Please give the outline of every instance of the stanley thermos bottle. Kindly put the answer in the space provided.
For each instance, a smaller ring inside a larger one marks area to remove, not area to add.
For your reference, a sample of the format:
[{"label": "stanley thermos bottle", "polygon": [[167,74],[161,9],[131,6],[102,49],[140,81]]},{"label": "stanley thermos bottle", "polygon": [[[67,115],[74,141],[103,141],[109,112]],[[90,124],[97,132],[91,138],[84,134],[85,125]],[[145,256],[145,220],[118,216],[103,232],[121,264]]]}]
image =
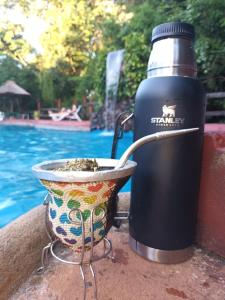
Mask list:
[{"label": "stanley thermos bottle", "polygon": [[130,237],[130,245],[133,250],[147,259],[163,263],[175,263],[183,261],[190,257],[195,236],[196,214],[199,188],[205,106],[205,96],[203,88],[200,82],[196,77],[197,72],[193,46],[194,34],[194,29],[192,25],[180,22],[162,24],[154,28],[152,34],[152,49],[148,65],[147,78],[141,83],[136,93],[134,119],[134,140],[159,131],[199,127],[200,130],[189,134],[147,144],[139,148],[132,157],[138,165],[133,177],[129,223]]}]

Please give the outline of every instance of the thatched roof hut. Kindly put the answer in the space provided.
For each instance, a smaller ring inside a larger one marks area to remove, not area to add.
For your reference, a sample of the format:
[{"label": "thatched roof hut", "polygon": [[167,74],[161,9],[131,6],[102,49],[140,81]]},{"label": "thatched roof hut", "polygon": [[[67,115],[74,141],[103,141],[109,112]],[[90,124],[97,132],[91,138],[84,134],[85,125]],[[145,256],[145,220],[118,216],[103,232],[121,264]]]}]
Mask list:
[{"label": "thatched roof hut", "polygon": [[18,85],[13,81],[11,80],[9,80],[4,83],[4,84],[0,86],[0,94],[1,100],[3,100],[1,104],[1,109],[4,111],[8,111],[8,110],[12,113],[14,110],[15,103],[18,111],[22,110],[21,109],[20,105],[20,101],[23,96],[31,96],[29,92],[28,92],[24,89]]},{"label": "thatched roof hut", "polygon": [[3,95],[8,94],[21,95],[25,95],[29,96],[31,94],[24,89],[18,85],[13,81],[11,80],[9,80],[7,81],[1,86],[0,87],[0,94]]}]

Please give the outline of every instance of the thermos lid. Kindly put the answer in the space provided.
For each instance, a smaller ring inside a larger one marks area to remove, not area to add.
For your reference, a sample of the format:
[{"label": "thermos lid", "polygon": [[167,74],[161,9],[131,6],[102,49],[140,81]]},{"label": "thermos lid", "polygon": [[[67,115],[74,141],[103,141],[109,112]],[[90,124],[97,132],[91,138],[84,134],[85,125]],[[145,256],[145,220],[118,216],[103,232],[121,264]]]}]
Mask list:
[{"label": "thermos lid", "polygon": [[169,23],[164,23],[157,26],[153,29],[152,34],[151,42],[153,43],[154,42],[157,40],[170,37],[181,37],[194,40],[195,34],[194,28],[191,24],[183,22],[171,22]]}]

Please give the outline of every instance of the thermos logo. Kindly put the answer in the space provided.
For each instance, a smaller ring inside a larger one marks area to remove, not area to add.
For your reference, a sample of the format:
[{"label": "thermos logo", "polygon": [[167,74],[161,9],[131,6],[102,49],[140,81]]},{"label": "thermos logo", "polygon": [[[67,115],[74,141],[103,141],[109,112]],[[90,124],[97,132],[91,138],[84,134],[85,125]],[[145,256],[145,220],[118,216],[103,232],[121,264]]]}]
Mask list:
[{"label": "thermos logo", "polygon": [[162,110],[163,112],[163,116],[161,117],[175,117],[175,111],[176,105],[170,106],[163,105]]},{"label": "thermos logo", "polygon": [[160,117],[152,117],[151,119],[151,123],[156,125],[157,126],[170,126],[170,127],[174,126],[178,126],[183,124],[185,119],[183,118],[178,118],[174,115],[176,115],[176,105],[169,106],[165,105],[163,105],[162,108],[162,116]]}]

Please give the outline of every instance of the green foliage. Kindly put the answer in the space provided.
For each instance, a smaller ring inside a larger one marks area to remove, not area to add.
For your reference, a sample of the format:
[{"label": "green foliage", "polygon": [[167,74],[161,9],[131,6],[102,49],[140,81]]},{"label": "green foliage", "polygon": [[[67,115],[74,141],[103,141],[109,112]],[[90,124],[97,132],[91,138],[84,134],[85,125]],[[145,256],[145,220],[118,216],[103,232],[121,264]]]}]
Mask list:
[{"label": "green foliage", "polygon": [[43,52],[38,54],[33,65],[28,64],[27,58],[30,53],[35,54],[22,35],[23,29],[21,25],[4,22],[0,22],[0,54],[11,56],[0,61],[0,84],[8,79],[14,79],[32,94],[35,99],[42,99],[44,106],[53,106],[56,98],[70,105],[74,99],[81,104],[83,97],[91,97],[97,106],[101,105],[105,98],[106,58],[108,52],[120,49],[125,49],[125,56],[123,70],[119,90],[119,100],[133,98],[139,84],[146,76],[146,71],[149,53],[150,36],[153,28],[158,24],[177,20],[186,21],[193,24],[196,30],[196,41],[195,45],[199,76],[204,83],[208,91],[225,90],[225,21],[224,17],[225,7],[225,0],[136,0],[122,1],[92,0],[69,0],[65,1],[53,0],[45,1],[31,0],[3,0],[1,6],[7,8],[20,7],[26,16],[35,15],[40,17],[47,23],[47,31],[41,36]]},{"label": "green foliage", "polygon": [[48,71],[45,71],[41,73],[39,78],[40,80],[41,96],[45,103],[48,107],[52,107],[54,104],[54,100],[55,98],[53,81],[52,72]]},{"label": "green foliage", "polygon": [[10,80],[18,81],[20,77],[21,71],[21,64],[12,58],[7,56],[1,56],[0,61],[0,85],[2,85],[5,81]]},{"label": "green foliage", "polygon": [[36,99],[38,99],[40,94],[39,87],[39,83],[38,79],[37,72],[33,66],[29,66],[29,67],[24,66],[17,61],[10,57],[6,56],[1,56],[0,59],[0,85],[4,83],[4,82],[8,80],[12,80],[22,87],[31,94],[31,97],[27,98],[23,102],[27,110],[30,110],[35,109],[36,105]]},{"label": "green foliage", "polygon": [[115,18],[111,18],[106,20],[100,25],[101,30],[102,30],[104,45],[104,49],[107,49],[108,52],[111,51],[120,49],[124,47],[124,44],[122,39],[123,35],[123,26],[120,24],[116,22]]},{"label": "green foliage", "polygon": [[32,52],[32,49],[30,45],[23,39],[22,34],[23,30],[24,30],[22,26],[17,24],[13,24],[6,22],[0,22],[0,54],[3,55],[8,55],[15,59],[21,61],[19,62],[25,65],[27,64],[26,59],[28,55],[28,54]]},{"label": "green foliage", "polygon": [[124,43],[126,51],[125,53],[124,70],[125,83],[124,96],[126,97],[133,98],[135,94],[139,84],[146,76],[146,72],[147,68],[146,67],[148,59],[149,53],[149,48],[145,42],[144,35],[139,33],[134,32],[128,35],[124,38]]},{"label": "green foliage", "polygon": [[38,75],[37,69],[33,66],[31,65],[27,67],[23,67],[21,70],[20,77],[18,80],[18,83],[26,89],[31,95],[34,100],[36,100],[40,98],[40,89]]},{"label": "green foliage", "polygon": [[225,90],[225,80],[224,76],[225,72],[225,23],[224,18],[225,4],[224,0],[176,0],[165,1],[147,0],[145,1],[141,1],[140,5],[136,5],[131,7],[134,12],[134,17],[125,29],[126,35],[129,31],[134,32],[138,32],[144,35],[146,46],[149,42],[149,38],[151,34],[153,27],[161,23],[179,20],[189,22],[195,26],[196,36],[195,48],[198,67],[198,75],[205,84],[207,90],[210,91]]},{"label": "green foliage", "polygon": [[94,71],[94,75],[92,78],[93,82],[94,98],[96,103],[98,107],[104,103],[105,97],[106,77],[106,62],[107,52],[105,51],[100,51],[102,52],[98,53],[96,57],[93,61],[93,65],[92,70]]},{"label": "green foliage", "polygon": [[[207,84],[207,88],[214,91],[219,90],[225,90],[225,80],[224,76],[225,72],[225,22],[224,14],[225,10],[225,0],[206,0],[208,1],[200,0],[196,1],[192,0],[187,0],[187,6],[185,18],[186,20],[194,25],[196,29],[197,40],[196,41],[196,54],[199,71],[199,75]],[[223,82],[221,80],[223,76]]]},{"label": "green foliage", "polygon": [[42,17],[43,17],[48,25],[48,30],[42,35],[42,45],[44,50],[43,55],[39,55],[39,65],[43,68],[48,68],[55,67],[59,61],[66,63],[68,67],[67,72],[70,75],[82,75],[85,71],[87,65],[89,61],[93,56],[95,52],[99,50],[102,46],[102,38],[101,23],[107,21],[109,16],[113,16],[117,13],[114,9],[116,5],[104,0],[93,1],[73,0],[62,1],[50,0],[48,3],[48,7],[41,10]]},{"label": "green foliage", "polygon": [[63,70],[63,66],[60,64],[55,67],[56,68],[52,68],[48,71],[51,75],[52,82],[54,93],[51,94],[57,99],[61,99],[62,101],[66,101],[66,99],[72,100],[71,99],[71,98],[74,94],[75,88],[75,81],[73,76],[70,76],[64,73]]}]

